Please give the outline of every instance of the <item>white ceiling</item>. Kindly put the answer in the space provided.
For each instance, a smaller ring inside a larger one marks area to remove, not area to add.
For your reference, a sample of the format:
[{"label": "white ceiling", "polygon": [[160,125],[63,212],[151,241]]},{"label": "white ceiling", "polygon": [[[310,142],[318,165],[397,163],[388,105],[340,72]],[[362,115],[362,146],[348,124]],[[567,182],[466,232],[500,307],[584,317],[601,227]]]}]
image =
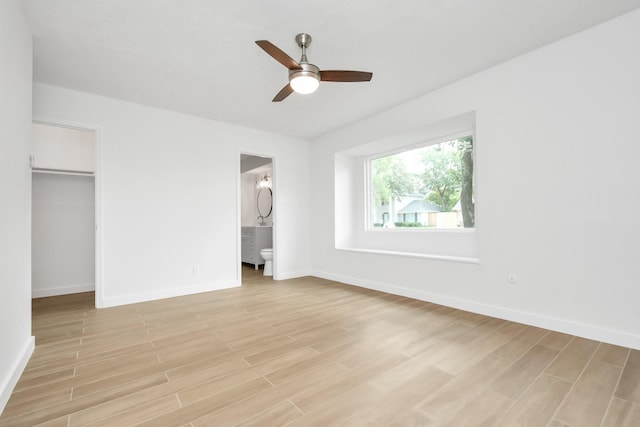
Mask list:
[{"label": "white ceiling", "polygon": [[[303,138],[313,138],[404,102],[499,63],[640,7],[640,0],[327,0],[321,1],[285,0],[24,0],[34,35],[34,80],[41,82]],[[311,95],[294,94],[279,104],[270,101],[287,82],[287,70],[254,44],[254,40],[267,39],[296,59],[301,55],[293,37],[300,32],[312,34],[313,41],[308,51],[309,61],[324,69],[348,69],[374,72],[370,83],[322,83],[318,91]]]}]

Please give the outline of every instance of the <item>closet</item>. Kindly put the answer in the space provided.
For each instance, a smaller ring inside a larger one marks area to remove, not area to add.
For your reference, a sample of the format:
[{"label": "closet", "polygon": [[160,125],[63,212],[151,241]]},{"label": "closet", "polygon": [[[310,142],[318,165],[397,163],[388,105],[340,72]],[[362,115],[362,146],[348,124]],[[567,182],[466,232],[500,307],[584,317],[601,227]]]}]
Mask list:
[{"label": "closet", "polygon": [[33,123],[32,168],[32,297],[41,297],[89,291],[95,290],[95,131],[37,123]]}]

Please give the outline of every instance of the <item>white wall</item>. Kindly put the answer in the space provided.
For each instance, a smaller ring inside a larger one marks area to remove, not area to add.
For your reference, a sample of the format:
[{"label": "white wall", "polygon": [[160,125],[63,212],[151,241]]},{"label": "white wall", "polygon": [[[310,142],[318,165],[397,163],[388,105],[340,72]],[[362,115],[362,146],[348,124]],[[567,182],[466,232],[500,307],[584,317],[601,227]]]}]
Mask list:
[{"label": "white wall", "polygon": [[94,177],[88,176],[46,173],[33,173],[32,182],[32,297],[40,297],[90,291],[95,288],[95,214]]},{"label": "white wall", "polygon": [[0,412],[2,411],[34,347],[34,340],[31,336],[30,263],[30,211],[31,175],[28,159],[30,150],[31,130],[32,35],[20,0],[2,0],[0,4],[0,81],[0,277]]},{"label": "white wall", "polygon": [[[275,226],[278,279],[308,274],[310,268],[308,219],[309,215],[309,142],[259,131],[47,85],[34,84],[34,118],[42,121],[69,123],[97,129],[98,151],[97,175],[98,211],[101,269],[98,274],[98,305],[108,306],[217,289],[239,285],[240,173],[240,152],[258,153],[275,158],[276,173],[278,177],[277,217]],[[199,274],[194,274],[194,266],[198,266]]]},{"label": "white wall", "polygon": [[256,217],[255,213],[256,209],[254,206],[255,198],[255,181],[254,174],[247,172],[241,174],[241,226],[252,226],[256,225]]},{"label": "white wall", "polygon": [[[475,75],[312,142],[312,176],[324,177],[313,182],[312,210],[318,219],[312,230],[312,265],[317,275],[581,335],[640,348],[640,289],[638,285],[640,225],[636,218],[640,205],[640,148],[637,125],[640,114],[640,11],[636,11]],[[334,153],[414,129],[470,111],[476,111],[476,139],[477,205],[476,254],[480,261],[478,265],[387,255],[341,251],[334,248],[334,190]],[[508,284],[506,278],[511,272],[519,276],[517,285]]]}]

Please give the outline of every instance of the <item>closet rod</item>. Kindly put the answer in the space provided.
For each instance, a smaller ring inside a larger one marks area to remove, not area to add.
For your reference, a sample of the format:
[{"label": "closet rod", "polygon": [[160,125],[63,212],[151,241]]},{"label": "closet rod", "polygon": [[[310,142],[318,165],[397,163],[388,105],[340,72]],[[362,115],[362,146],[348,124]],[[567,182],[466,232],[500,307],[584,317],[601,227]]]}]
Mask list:
[{"label": "closet rod", "polygon": [[54,174],[66,175],[87,176],[94,176],[94,172],[71,171],[67,171],[52,169],[39,169],[33,168],[32,171],[33,173]]}]

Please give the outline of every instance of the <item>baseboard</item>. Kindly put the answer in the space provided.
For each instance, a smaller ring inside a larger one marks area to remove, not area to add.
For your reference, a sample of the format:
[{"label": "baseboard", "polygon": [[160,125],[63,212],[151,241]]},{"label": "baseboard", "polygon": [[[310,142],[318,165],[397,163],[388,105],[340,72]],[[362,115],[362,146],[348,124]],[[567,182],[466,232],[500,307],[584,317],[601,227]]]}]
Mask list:
[{"label": "baseboard", "polygon": [[29,337],[22,350],[19,356],[13,364],[7,376],[0,385],[0,413],[1,415],[10,397],[13,390],[24,370],[35,348],[35,336]]},{"label": "baseboard", "polygon": [[280,273],[279,272],[276,280],[285,280],[302,277],[309,276],[313,275],[313,272],[310,270],[302,270],[300,271],[296,271],[290,272]]},{"label": "baseboard", "polygon": [[89,284],[82,284],[62,287],[45,289],[32,289],[32,298],[37,298],[70,294],[77,293],[93,291],[95,290],[95,286],[94,282]]},{"label": "baseboard", "polygon": [[242,286],[238,280],[230,281],[211,283],[200,284],[194,286],[165,289],[152,292],[129,295],[124,295],[112,297],[102,297],[102,304],[100,308],[104,308],[149,301],[181,296],[226,289]]},{"label": "baseboard", "polygon": [[640,336],[629,333],[563,319],[512,309],[444,295],[377,282],[349,276],[338,275],[331,273],[315,271],[314,276],[346,284],[434,303],[445,306],[529,325],[603,342],[640,350]]}]

